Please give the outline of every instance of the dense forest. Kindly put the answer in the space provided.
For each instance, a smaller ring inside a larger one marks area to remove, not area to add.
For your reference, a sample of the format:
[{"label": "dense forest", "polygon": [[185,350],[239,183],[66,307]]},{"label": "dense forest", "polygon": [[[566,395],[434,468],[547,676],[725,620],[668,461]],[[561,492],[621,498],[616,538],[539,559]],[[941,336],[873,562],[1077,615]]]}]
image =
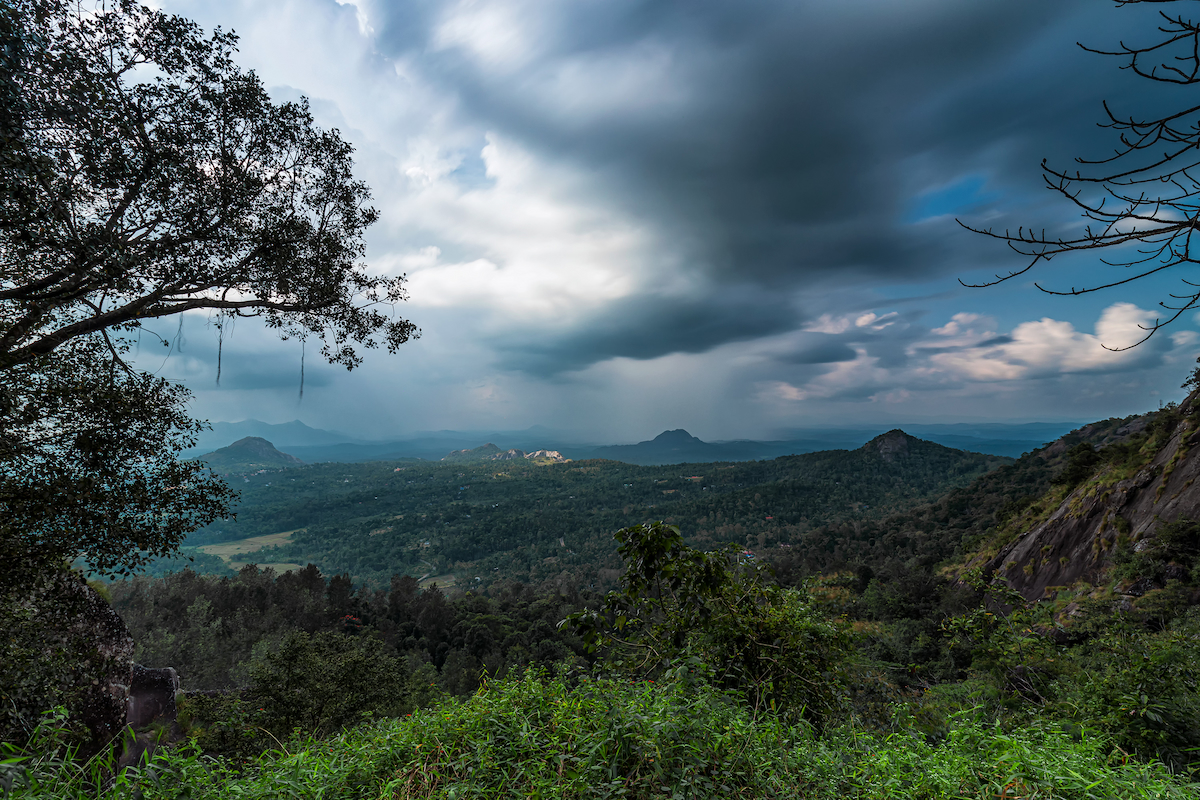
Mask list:
[{"label": "dense forest", "polygon": [[[648,533],[636,552],[627,531],[608,545],[624,567],[607,598],[580,582],[547,581],[537,588],[507,578],[447,594],[435,584],[421,588],[413,575],[394,575],[386,587],[354,580],[349,573],[325,575],[315,565],[278,575],[274,570],[243,566],[236,574],[200,575],[190,569],[108,586],[113,604],[136,636],[137,657],[145,663],[174,665],[189,693],[183,705],[193,741],[211,753],[250,758],[295,728],[326,735],[353,723],[358,713],[393,716],[475,695],[482,685],[528,688],[538,669],[575,676],[562,691],[578,691],[579,675],[623,675],[655,684],[681,680],[701,663],[729,658],[728,630],[742,625],[741,649],[764,633],[753,609],[800,603],[793,611],[808,643],[796,649],[808,662],[825,651],[830,662],[817,672],[828,692],[790,700],[802,718],[821,729],[853,723],[866,731],[918,731],[929,743],[948,742],[961,734],[963,720],[1014,730],[1054,723],[1097,730],[1125,750],[1187,772],[1190,748],[1200,745],[1200,621],[1188,594],[1200,588],[1197,528],[1184,521],[1163,536],[1175,549],[1121,556],[1113,577],[1120,582],[1162,574],[1163,563],[1182,564],[1191,571],[1172,596],[1130,609],[1115,595],[1074,598],[1086,611],[1068,623],[1059,614],[1065,603],[1030,604],[1002,586],[944,571],[1010,518],[1142,444],[1154,445],[1184,421],[1176,409],[1141,418],[1099,422],[915,505],[899,492],[867,495],[892,513],[841,517],[746,557],[744,535],[715,551],[698,524],[689,535],[658,545]],[[544,497],[589,502],[610,493],[626,499],[658,501],[663,472],[598,462],[529,471],[511,479]],[[689,495],[670,502],[693,509],[703,503],[714,517],[756,503],[762,509],[814,508],[805,491],[790,506],[785,499],[796,465],[780,460],[743,466],[732,478],[675,484]],[[445,467],[322,467],[343,481],[398,482],[426,504],[447,496]],[[895,464],[866,453],[820,454],[816,465],[831,470],[831,464],[849,461],[828,485],[854,487],[852,477]],[[720,673],[687,678],[745,697],[779,679],[724,667]],[[673,576],[670,589],[649,593],[669,601],[666,607],[645,604],[638,592],[637,569]],[[612,629],[597,638],[595,624],[564,623],[600,611],[601,630],[621,616],[641,621],[633,632]],[[475,504],[499,499],[504,482],[491,470]],[[281,680],[325,701],[300,703],[277,694]],[[652,660],[621,657],[622,646],[651,647]],[[909,439],[921,486],[924,448]],[[376,486],[342,489],[344,506]],[[722,605],[728,586],[753,603]],[[729,465],[674,471],[721,475]],[[472,486],[451,479],[453,497]],[[781,714],[785,697],[767,698]],[[804,519],[784,516],[794,532]],[[265,479],[254,496],[271,496]],[[636,474],[648,485],[631,492]],[[688,609],[706,608],[707,623]]]},{"label": "dense forest", "polygon": [[421,590],[412,576],[395,576],[387,589],[373,590],[354,585],[347,575],[324,576],[313,566],[279,575],[249,565],[232,578],[198,575],[189,569],[157,579],[142,577],[110,585],[112,602],[137,641],[137,660],[147,664],[175,665],[185,689],[228,689],[247,685],[253,660],[278,648],[281,640],[290,632],[359,634],[366,630],[386,651],[404,656],[407,669],[416,673],[429,664],[435,681],[453,695],[475,690],[481,674],[499,675],[533,664],[546,666],[584,654],[579,639],[562,633],[557,624],[596,595],[542,595],[519,583],[498,585],[486,595],[460,593],[449,597],[435,584]]},{"label": "dense forest", "polygon": [[[598,460],[536,466],[523,463],[426,464],[422,462],[312,465],[296,469],[251,472],[233,480],[242,492],[234,521],[220,521],[190,537],[189,544],[199,546],[294,531],[287,541],[237,555],[238,563],[317,565],[325,574],[348,572],[356,582],[382,588],[397,573],[484,588],[496,580],[608,587],[620,569],[610,537],[616,529],[654,518],[680,525],[689,541],[701,546],[735,541],[754,551],[784,548],[810,531],[841,523],[853,527],[936,497],[950,487],[960,487],[1011,459],[957,451],[893,431],[854,451],[830,451],[745,463],[685,464],[651,468]],[[210,559],[197,565],[223,568]],[[183,566],[179,560],[156,570]]]},{"label": "dense forest", "polygon": [[[942,488],[923,501],[903,480],[879,481],[904,460],[878,450],[817,455],[839,504],[825,511],[807,493],[793,462],[758,463],[722,481],[729,464],[674,469],[677,491],[659,490],[665,472],[594,462],[543,467],[512,477],[551,500],[592,502],[606,493],[659,505],[659,498],[696,512],[694,526],[636,522],[608,535],[608,545],[618,565],[611,592],[560,576],[533,586],[507,577],[444,591],[412,574],[393,574],[385,586],[314,566],[284,572],[244,565],[236,572],[173,571],[110,583],[104,589],[136,640],[136,659],[180,672],[179,718],[154,756],[158,785],[219,794],[234,785],[249,796],[273,797],[282,780],[358,798],[401,780],[409,796],[454,796],[471,787],[512,785],[525,794],[659,797],[663,786],[692,786],[683,796],[837,796],[849,792],[869,797],[1191,796],[1200,746],[1200,525],[1186,519],[1162,526],[1151,547],[1115,553],[1109,585],[1069,591],[1052,602],[1033,603],[969,567],[974,553],[1013,522],[1116,465],[1189,434],[1194,421],[1180,409],[1094,425],[983,473],[979,462],[958,457],[940,463]],[[344,507],[367,502],[355,476],[428,503],[471,491],[462,467],[326,466]],[[701,525],[716,515],[780,510],[788,542],[778,538],[749,558],[745,533],[723,546]],[[939,483],[936,469],[922,467],[945,449],[901,438],[915,458],[917,488]],[[48,761],[41,774],[62,792],[85,786]],[[474,502],[498,501],[505,482],[492,471]],[[290,491],[292,473],[264,473],[255,496],[270,496],[281,475]],[[112,786],[143,789],[147,773],[126,769]]]}]

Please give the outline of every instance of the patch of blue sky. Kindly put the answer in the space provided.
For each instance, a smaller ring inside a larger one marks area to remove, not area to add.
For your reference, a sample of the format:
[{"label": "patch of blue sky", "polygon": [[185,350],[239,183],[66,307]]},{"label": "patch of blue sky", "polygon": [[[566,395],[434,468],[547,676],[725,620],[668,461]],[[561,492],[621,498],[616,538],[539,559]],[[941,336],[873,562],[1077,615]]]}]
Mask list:
[{"label": "patch of blue sky", "polygon": [[972,174],[944,186],[916,196],[911,207],[903,220],[907,223],[914,223],[929,219],[968,212],[998,200],[1002,195],[996,191],[984,191],[987,181],[984,175]]},{"label": "patch of blue sky", "polygon": [[473,148],[466,152],[458,166],[449,173],[456,182],[465,189],[478,189],[495,185],[495,178],[487,174],[487,165],[480,154],[481,147]]},{"label": "patch of blue sky", "polygon": [[[996,333],[1006,333],[1022,323],[1048,318],[1069,322],[1079,331],[1091,333],[1105,309],[1118,302],[1130,302],[1166,320],[1170,312],[1158,306],[1159,301],[1171,302],[1170,293],[1180,291],[1178,276],[1156,276],[1112,289],[1074,296],[1055,296],[1039,291],[1033,284],[1035,280],[1049,288],[1062,289],[1095,283],[1101,272],[1093,254],[1092,258],[1058,259],[1045,268],[990,287],[970,288],[962,286],[952,276],[925,283],[880,287],[875,312],[881,314],[891,311],[921,311],[920,324],[938,328],[960,312],[985,315],[993,321]],[[958,275],[967,283],[981,282],[994,277],[996,270],[976,269]],[[1192,314],[1186,314],[1163,333],[1198,329]]]}]

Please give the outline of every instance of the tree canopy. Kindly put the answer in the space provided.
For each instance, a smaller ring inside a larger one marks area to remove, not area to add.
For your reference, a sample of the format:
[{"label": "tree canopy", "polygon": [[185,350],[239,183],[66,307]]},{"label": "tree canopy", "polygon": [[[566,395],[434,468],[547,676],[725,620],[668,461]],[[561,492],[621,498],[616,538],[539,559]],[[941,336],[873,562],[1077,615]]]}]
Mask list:
[{"label": "tree canopy", "polygon": [[206,38],[194,23],[123,0],[91,7],[66,0],[19,0],[0,9],[0,97],[0,184],[0,368],[48,354],[74,337],[134,329],[146,320],[199,309],[215,315],[218,327],[230,316],[260,316],[285,336],[320,336],[327,359],[350,367],[360,362],[354,346],[395,348],[417,333],[412,323],[386,313],[405,296],[402,278],[371,275],[362,262],[362,233],[377,217],[366,186],[352,176],[351,146],[335,132],[316,128],[306,101],[274,104],[254,72],[242,72],[232,60],[237,37],[219,29]]},{"label": "tree canopy", "polygon": [[391,351],[420,332],[392,310],[405,297],[404,278],[373,275],[364,264],[363,232],[377,217],[366,185],[353,177],[352,149],[337,132],[317,128],[306,101],[274,103],[255,74],[235,65],[236,35],[218,29],[207,36],[193,22],[127,1],[14,0],[0,4],[0,559],[7,565],[0,589],[13,586],[12,576],[81,555],[102,572],[120,572],[175,549],[187,533],[227,513],[232,493],[200,464],[178,460],[199,427],[186,413],[188,391],[127,364],[128,337],[148,320],[186,312],[206,313],[220,332],[233,317],[259,316],[282,337],[319,338],[327,360],[352,368],[361,362],[361,349],[385,344]]}]

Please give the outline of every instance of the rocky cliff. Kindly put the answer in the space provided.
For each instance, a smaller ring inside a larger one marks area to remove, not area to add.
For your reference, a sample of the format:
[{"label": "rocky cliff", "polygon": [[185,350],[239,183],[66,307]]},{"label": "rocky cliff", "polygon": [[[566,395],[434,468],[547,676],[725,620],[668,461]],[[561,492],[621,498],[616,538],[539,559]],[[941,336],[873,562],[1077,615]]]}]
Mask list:
[{"label": "rocky cliff", "polygon": [[[1075,465],[1077,474],[1072,481],[1069,465],[1057,487],[1001,530],[983,564],[985,573],[1001,575],[1028,600],[1039,599],[1082,582],[1096,586],[1107,579],[1118,553],[1150,548],[1162,526],[1177,520],[1200,519],[1200,488],[1194,484],[1200,472],[1200,412],[1200,393],[1193,393],[1177,408],[1171,408],[1133,421],[1093,439],[1102,447],[1092,456],[1087,450],[1078,451]],[[1068,450],[1069,444],[1061,440],[1047,448],[1047,454]]]},{"label": "rocky cliff", "polygon": [[539,464],[554,463],[563,463],[570,460],[562,456],[559,451],[541,449],[528,453],[520,449],[514,448],[506,450],[502,450],[492,442],[476,448],[453,451],[440,460],[447,462],[513,461],[526,460]]}]

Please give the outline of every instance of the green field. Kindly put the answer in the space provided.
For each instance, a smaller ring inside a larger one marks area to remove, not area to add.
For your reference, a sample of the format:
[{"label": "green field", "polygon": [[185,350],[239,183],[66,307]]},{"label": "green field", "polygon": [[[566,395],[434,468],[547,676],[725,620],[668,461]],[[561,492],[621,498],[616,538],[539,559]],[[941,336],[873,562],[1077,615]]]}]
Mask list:
[{"label": "green field", "polygon": [[[197,546],[196,550],[220,558],[232,569],[237,570],[249,563],[247,560],[239,557],[245,554],[258,552],[266,548],[283,546],[290,543],[292,536],[298,531],[294,530],[279,533],[263,535],[224,543]],[[261,562],[256,564],[261,568],[271,568],[278,572],[282,572],[301,569],[304,565],[286,562]]]}]

